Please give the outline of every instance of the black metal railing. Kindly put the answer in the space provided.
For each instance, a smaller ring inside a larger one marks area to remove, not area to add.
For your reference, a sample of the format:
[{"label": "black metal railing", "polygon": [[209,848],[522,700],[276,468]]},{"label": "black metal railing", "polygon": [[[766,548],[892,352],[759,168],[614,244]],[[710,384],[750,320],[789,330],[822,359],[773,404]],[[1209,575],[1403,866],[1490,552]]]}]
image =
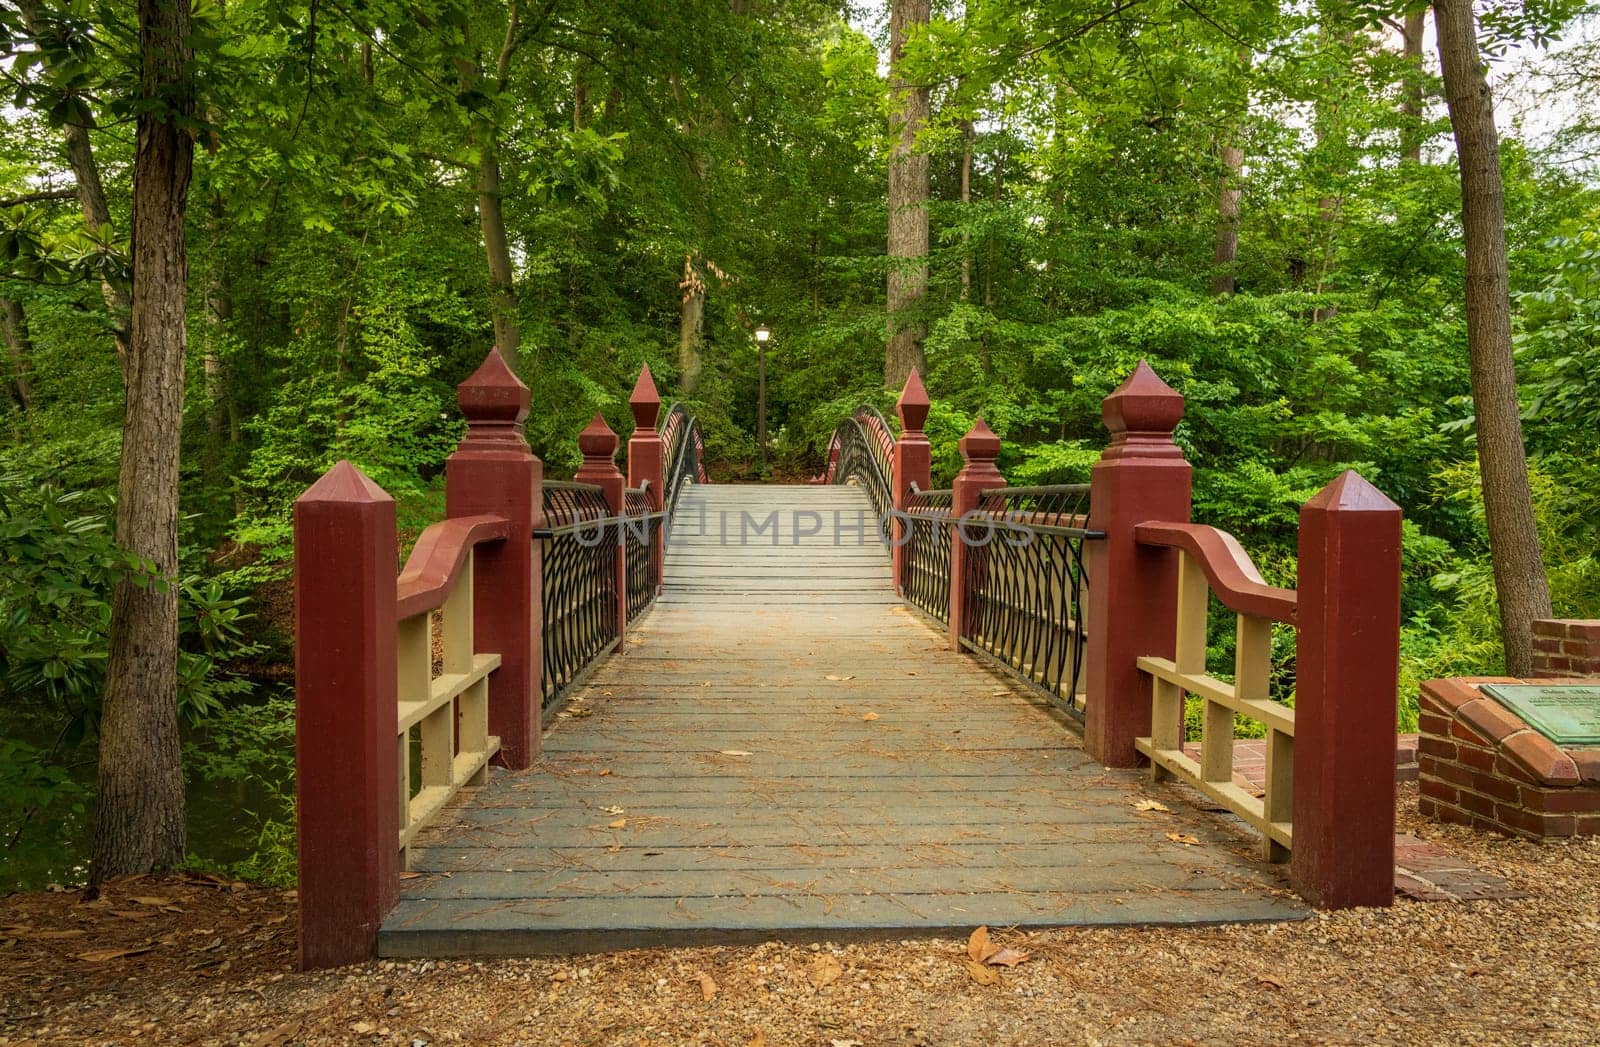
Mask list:
[{"label": "black metal railing", "polygon": [[543,624],[542,649],[542,706],[548,713],[567,689],[615,645],[617,638],[617,541],[607,533],[608,507],[602,487],[588,484],[548,481],[544,485],[545,527],[534,532],[534,540],[544,541],[541,589]]},{"label": "black metal railing", "polygon": [[1088,625],[1084,618],[1088,579],[1084,566],[1084,543],[1104,536],[1088,529],[1089,488],[1086,484],[1057,486],[1000,488],[981,491],[979,509],[959,524],[966,550],[963,582],[962,644],[1038,688],[1057,705],[1080,719],[1084,708],[1083,664]]},{"label": "black metal railing", "polygon": [[679,495],[684,486],[708,482],[704,467],[704,445],[697,418],[681,403],[675,403],[666,412],[658,428],[663,441],[665,461],[663,510],[669,519],[675,510]]},{"label": "black metal railing", "polygon": [[941,622],[948,622],[950,601],[950,562],[952,531],[951,516],[952,493],[949,489],[923,491],[913,483],[904,512],[898,515],[904,546],[900,583],[904,599]]},{"label": "black metal railing", "polygon": [[630,624],[654,602],[659,568],[660,543],[656,539],[663,522],[664,513],[655,511],[647,480],[644,486],[625,491],[625,517],[622,523],[623,541],[625,545],[627,598],[627,619]]},{"label": "black metal railing", "polygon": [[888,524],[894,505],[891,487],[895,438],[889,423],[876,408],[866,405],[857,408],[850,418],[836,429],[828,448],[828,465],[823,481],[834,484],[856,484],[867,492],[879,525],[879,535],[887,547],[892,537]]}]

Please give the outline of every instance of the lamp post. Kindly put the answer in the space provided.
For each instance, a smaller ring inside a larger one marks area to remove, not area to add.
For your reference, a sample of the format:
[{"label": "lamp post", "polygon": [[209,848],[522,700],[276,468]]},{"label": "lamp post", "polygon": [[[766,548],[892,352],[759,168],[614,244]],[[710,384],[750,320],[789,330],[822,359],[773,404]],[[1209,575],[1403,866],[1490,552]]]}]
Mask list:
[{"label": "lamp post", "polygon": [[754,334],[758,347],[758,448],[760,473],[764,476],[767,472],[766,377],[766,345],[771,336],[771,331],[764,323],[755,328]]}]

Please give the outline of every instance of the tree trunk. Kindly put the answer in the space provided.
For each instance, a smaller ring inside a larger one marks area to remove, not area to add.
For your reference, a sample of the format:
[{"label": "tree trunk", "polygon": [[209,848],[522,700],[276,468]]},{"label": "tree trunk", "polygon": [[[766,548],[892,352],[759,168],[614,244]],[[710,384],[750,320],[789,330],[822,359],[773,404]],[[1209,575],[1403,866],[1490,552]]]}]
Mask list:
[{"label": "tree trunk", "polygon": [[496,133],[492,127],[485,127],[478,143],[482,153],[476,180],[477,202],[489,273],[489,286],[495,345],[513,370],[517,369],[520,344],[520,331],[517,318],[519,304],[514,285],[514,274],[501,201],[501,180]]},{"label": "tree trunk", "polygon": [[1213,259],[1214,269],[1212,292],[1214,296],[1232,295],[1236,288],[1236,267],[1240,222],[1241,182],[1244,153],[1238,145],[1226,144],[1219,147],[1218,155],[1221,169],[1218,181],[1218,197]]},{"label": "tree trunk", "polygon": [[678,356],[680,389],[686,395],[691,395],[697,390],[703,367],[702,350],[706,285],[704,278],[695,266],[693,252],[685,254],[683,275],[679,285],[681,294],[680,333]]},{"label": "tree trunk", "polygon": [[1406,14],[1403,31],[1404,54],[1405,58],[1402,110],[1405,120],[1402,130],[1400,155],[1402,162],[1417,164],[1421,162],[1421,153],[1424,135],[1423,127],[1424,105],[1424,36],[1426,10],[1418,10]]},{"label": "tree trunk", "polygon": [[[963,210],[971,201],[971,179],[975,133],[975,122],[969,119],[962,122],[963,146],[960,174],[960,201],[963,205]],[[970,300],[971,283],[970,232],[963,231],[962,236],[961,281],[961,301]]]},{"label": "tree trunk", "polygon": [[1472,391],[1485,512],[1508,674],[1527,677],[1532,671],[1532,621],[1550,616],[1552,606],[1534,514],[1521,426],[1512,344],[1502,184],[1492,98],[1479,52],[1471,0],[1434,0],[1433,9],[1447,101],[1458,154],[1462,192],[1462,219],[1465,248],[1465,298]]},{"label": "tree trunk", "polygon": [[[76,182],[76,191],[85,225],[91,236],[100,237],[102,229],[112,224],[106,195],[87,129],[78,125],[69,123],[62,126],[68,161]],[[121,282],[103,278],[101,284],[102,297],[107,307],[115,349],[126,368],[129,337],[130,298],[128,288]],[[18,0],[17,7],[30,34],[39,38],[47,28],[38,0]]]},{"label": "tree trunk", "polygon": [[927,372],[922,342],[926,332],[922,324],[906,314],[915,313],[927,292],[929,235],[927,208],[930,160],[927,154],[916,150],[916,137],[929,117],[930,97],[928,87],[911,85],[901,69],[902,51],[912,31],[929,21],[931,0],[890,0],[890,53],[891,131],[895,137],[889,160],[888,195],[888,254],[891,267],[887,279],[888,342],[886,346],[884,380],[886,388],[900,390],[912,369]]},{"label": "tree trunk", "polygon": [[32,410],[32,390],[28,373],[31,368],[32,348],[24,310],[20,302],[9,298],[0,298],[0,338],[5,345],[7,362],[11,373],[10,384],[12,394],[22,411]]},{"label": "tree trunk", "polygon": [[113,588],[106,692],[103,705],[91,881],[173,867],[185,860],[185,803],[177,704],[178,563],[178,495],[185,345],[185,295],[187,279],[185,215],[193,158],[193,140],[177,121],[195,114],[188,0],[139,0],[140,96],[148,104],[159,98],[164,106],[143,108],[138,119],[134,168],[132,239],[133,281],[125,415],[116,514],[117,544],[149,564],[156,577],[119,580]]}]

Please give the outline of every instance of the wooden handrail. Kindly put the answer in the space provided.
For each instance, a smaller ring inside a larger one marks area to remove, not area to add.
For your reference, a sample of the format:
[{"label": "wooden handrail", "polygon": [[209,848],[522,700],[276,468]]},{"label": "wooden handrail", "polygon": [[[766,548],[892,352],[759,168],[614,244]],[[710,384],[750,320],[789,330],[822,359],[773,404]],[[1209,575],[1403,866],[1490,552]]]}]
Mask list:
[{"label": "wooden handrail", "polygon": [[1213,592],[1224,605],[1234,612],[1292,624],[1297,618],[1297,595],[1295,591],[1268,585],[1238,541],[1229,533],[1210,526],[1186,523],[1146,522],[1135,526],[1135,539],[1140,544],[1178,549],[1191,555],[1204,572]]},{"label": "wooden handrail", "polygon": [[508,539],[510,535],[509,521],[497,514],[446,519],[425,529],[415,545],[397,582],[398,618],[404,619],[435,610],[443,605],[474,547],[483,542]]}]

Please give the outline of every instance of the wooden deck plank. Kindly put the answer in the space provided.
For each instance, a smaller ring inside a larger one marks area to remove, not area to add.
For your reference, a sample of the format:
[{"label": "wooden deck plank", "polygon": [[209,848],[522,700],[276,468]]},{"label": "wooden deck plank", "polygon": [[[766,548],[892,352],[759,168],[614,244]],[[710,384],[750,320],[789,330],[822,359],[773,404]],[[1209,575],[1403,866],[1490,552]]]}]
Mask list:
[{"label": "wooden deck plank", "polygon": [[[415,843],[400,905],[383,925],[379,948],[387,956],[534,954],[704,942],[844,939],[964,932],[980,923],[1026,926],[1197,923],[1300,918],[1306,909],[1285,892],[1280,870],[1251,861],[1223,824],[1191,810],[1139,811],[1147,787],[1139,774],[1104,769],[1087,758],[1064,716],[989,667],[949,648],[944,636],[896,600],[883,547],[794,537],[792,510],[815,506],[851,521],[866,497],[855,488],[699,488],[691,492],[707,516],[683,509],[668,552],[665,592],[631,631],[626,652],[600,665],[556,720],[537,768],[518,775],[497,772]],[[734,536],[744,512],[760,520],[777,509],[781,543],[722,545],[718,515],[727,513]]]}]

